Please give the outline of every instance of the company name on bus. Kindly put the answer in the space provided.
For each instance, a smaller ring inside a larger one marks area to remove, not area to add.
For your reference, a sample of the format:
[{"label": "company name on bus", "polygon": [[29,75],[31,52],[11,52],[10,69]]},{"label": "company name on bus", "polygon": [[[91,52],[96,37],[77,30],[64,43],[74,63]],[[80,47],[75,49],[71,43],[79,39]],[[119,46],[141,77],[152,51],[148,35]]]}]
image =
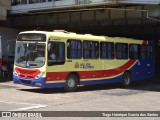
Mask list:
[{"label": "company name on bus", "polygon": [[75,68],[79,68],[86,69],[94,69],[94,66],[91,65],[91,63],[80,63],[76,62],[75,65],[74,69]]}]

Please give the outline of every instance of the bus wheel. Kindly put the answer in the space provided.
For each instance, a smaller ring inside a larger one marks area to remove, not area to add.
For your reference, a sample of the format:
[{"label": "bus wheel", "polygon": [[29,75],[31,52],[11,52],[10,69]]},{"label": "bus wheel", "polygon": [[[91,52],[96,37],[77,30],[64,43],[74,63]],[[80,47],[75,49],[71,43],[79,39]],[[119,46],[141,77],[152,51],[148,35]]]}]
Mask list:
[{"label": "bus wheel", "polygon": [[129,72],[125,72],[123,75],[122,81],[123,85],[125,88],[129,88],[132,84],[133,80],[132,82],[132,76]]},{"label": "bus wheel", "polygon": [[75,74],[71,74],[67,77],[65,87],[65,91],[70,92],[76,91],[78,84],[78,79],[76,75]]}]

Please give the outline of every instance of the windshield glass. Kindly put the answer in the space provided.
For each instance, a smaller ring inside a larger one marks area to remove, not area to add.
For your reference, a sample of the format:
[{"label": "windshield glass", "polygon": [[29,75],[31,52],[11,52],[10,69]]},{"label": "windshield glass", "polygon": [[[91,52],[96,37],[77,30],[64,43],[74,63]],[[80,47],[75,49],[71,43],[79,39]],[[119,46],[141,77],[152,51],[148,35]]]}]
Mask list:
[{"label": "windshield glass", "polygon": [[15,65],[20,66],[18,67],[31,68],[35,68],[42,67],[44,65],[45,61],[45,43],[39,43],[37,42],[33,43],[29,43],[17,42],[16,46],[15,61]]}]

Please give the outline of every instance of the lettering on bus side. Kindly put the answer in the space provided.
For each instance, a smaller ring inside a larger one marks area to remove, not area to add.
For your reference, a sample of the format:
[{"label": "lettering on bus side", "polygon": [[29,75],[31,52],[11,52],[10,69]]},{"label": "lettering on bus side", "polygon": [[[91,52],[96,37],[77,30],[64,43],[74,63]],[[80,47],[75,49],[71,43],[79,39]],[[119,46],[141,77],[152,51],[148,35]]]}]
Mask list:
[{"label": "lettering on bus side", "polygon": [[76,62],[75,65],[74,69],[75,68],[88,69],[94,69],[94,66],[90,64],[92,63],[80,63]]}]

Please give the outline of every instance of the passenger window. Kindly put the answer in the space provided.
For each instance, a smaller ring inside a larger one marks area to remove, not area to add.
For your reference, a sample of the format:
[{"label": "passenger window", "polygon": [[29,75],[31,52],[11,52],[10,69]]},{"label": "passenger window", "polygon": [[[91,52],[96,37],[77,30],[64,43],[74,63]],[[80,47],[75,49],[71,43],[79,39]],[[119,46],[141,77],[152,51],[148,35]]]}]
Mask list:
[{"label": "passenger window", "polygon": [[114,43],[108,42],[101,42],[100,45],[100,55],[101,59],[114,59]]},{"label": "passenger window", "polygon": [[72,59],[80,59],[82,56],[82,44],[80,40],[68,40],[67,43],[67,58]]},{"label": "passenger window", "polygon": [[99,43],[94,41],[84,41],[83,44],[83,58],[86,59],[98,59],[99,57]]},{"label": "passenger window", "polygon": [[116,59],[128,59],[128,44],[126,43],[116,43],[115,49],[116,51]]},{"label": "passenger window", "polygon": [[129,48],[129,58],[132,59],[139,59],[139,55],[140,57],[139,52],[140,45],[135,44],[131,44]]},{"label": "passenger window", "polygon": [[62,42],[49,42],[48,47],[49,48],[48,51],[48,65],[50,66],[51,65],[55,65],[64,64],[65,62],[65,44]]},{"label": "passenger window", "polygon": [[142,47],[141,45],[141,59],[152,59],[152,46],[147,46],[143,45]]}]

